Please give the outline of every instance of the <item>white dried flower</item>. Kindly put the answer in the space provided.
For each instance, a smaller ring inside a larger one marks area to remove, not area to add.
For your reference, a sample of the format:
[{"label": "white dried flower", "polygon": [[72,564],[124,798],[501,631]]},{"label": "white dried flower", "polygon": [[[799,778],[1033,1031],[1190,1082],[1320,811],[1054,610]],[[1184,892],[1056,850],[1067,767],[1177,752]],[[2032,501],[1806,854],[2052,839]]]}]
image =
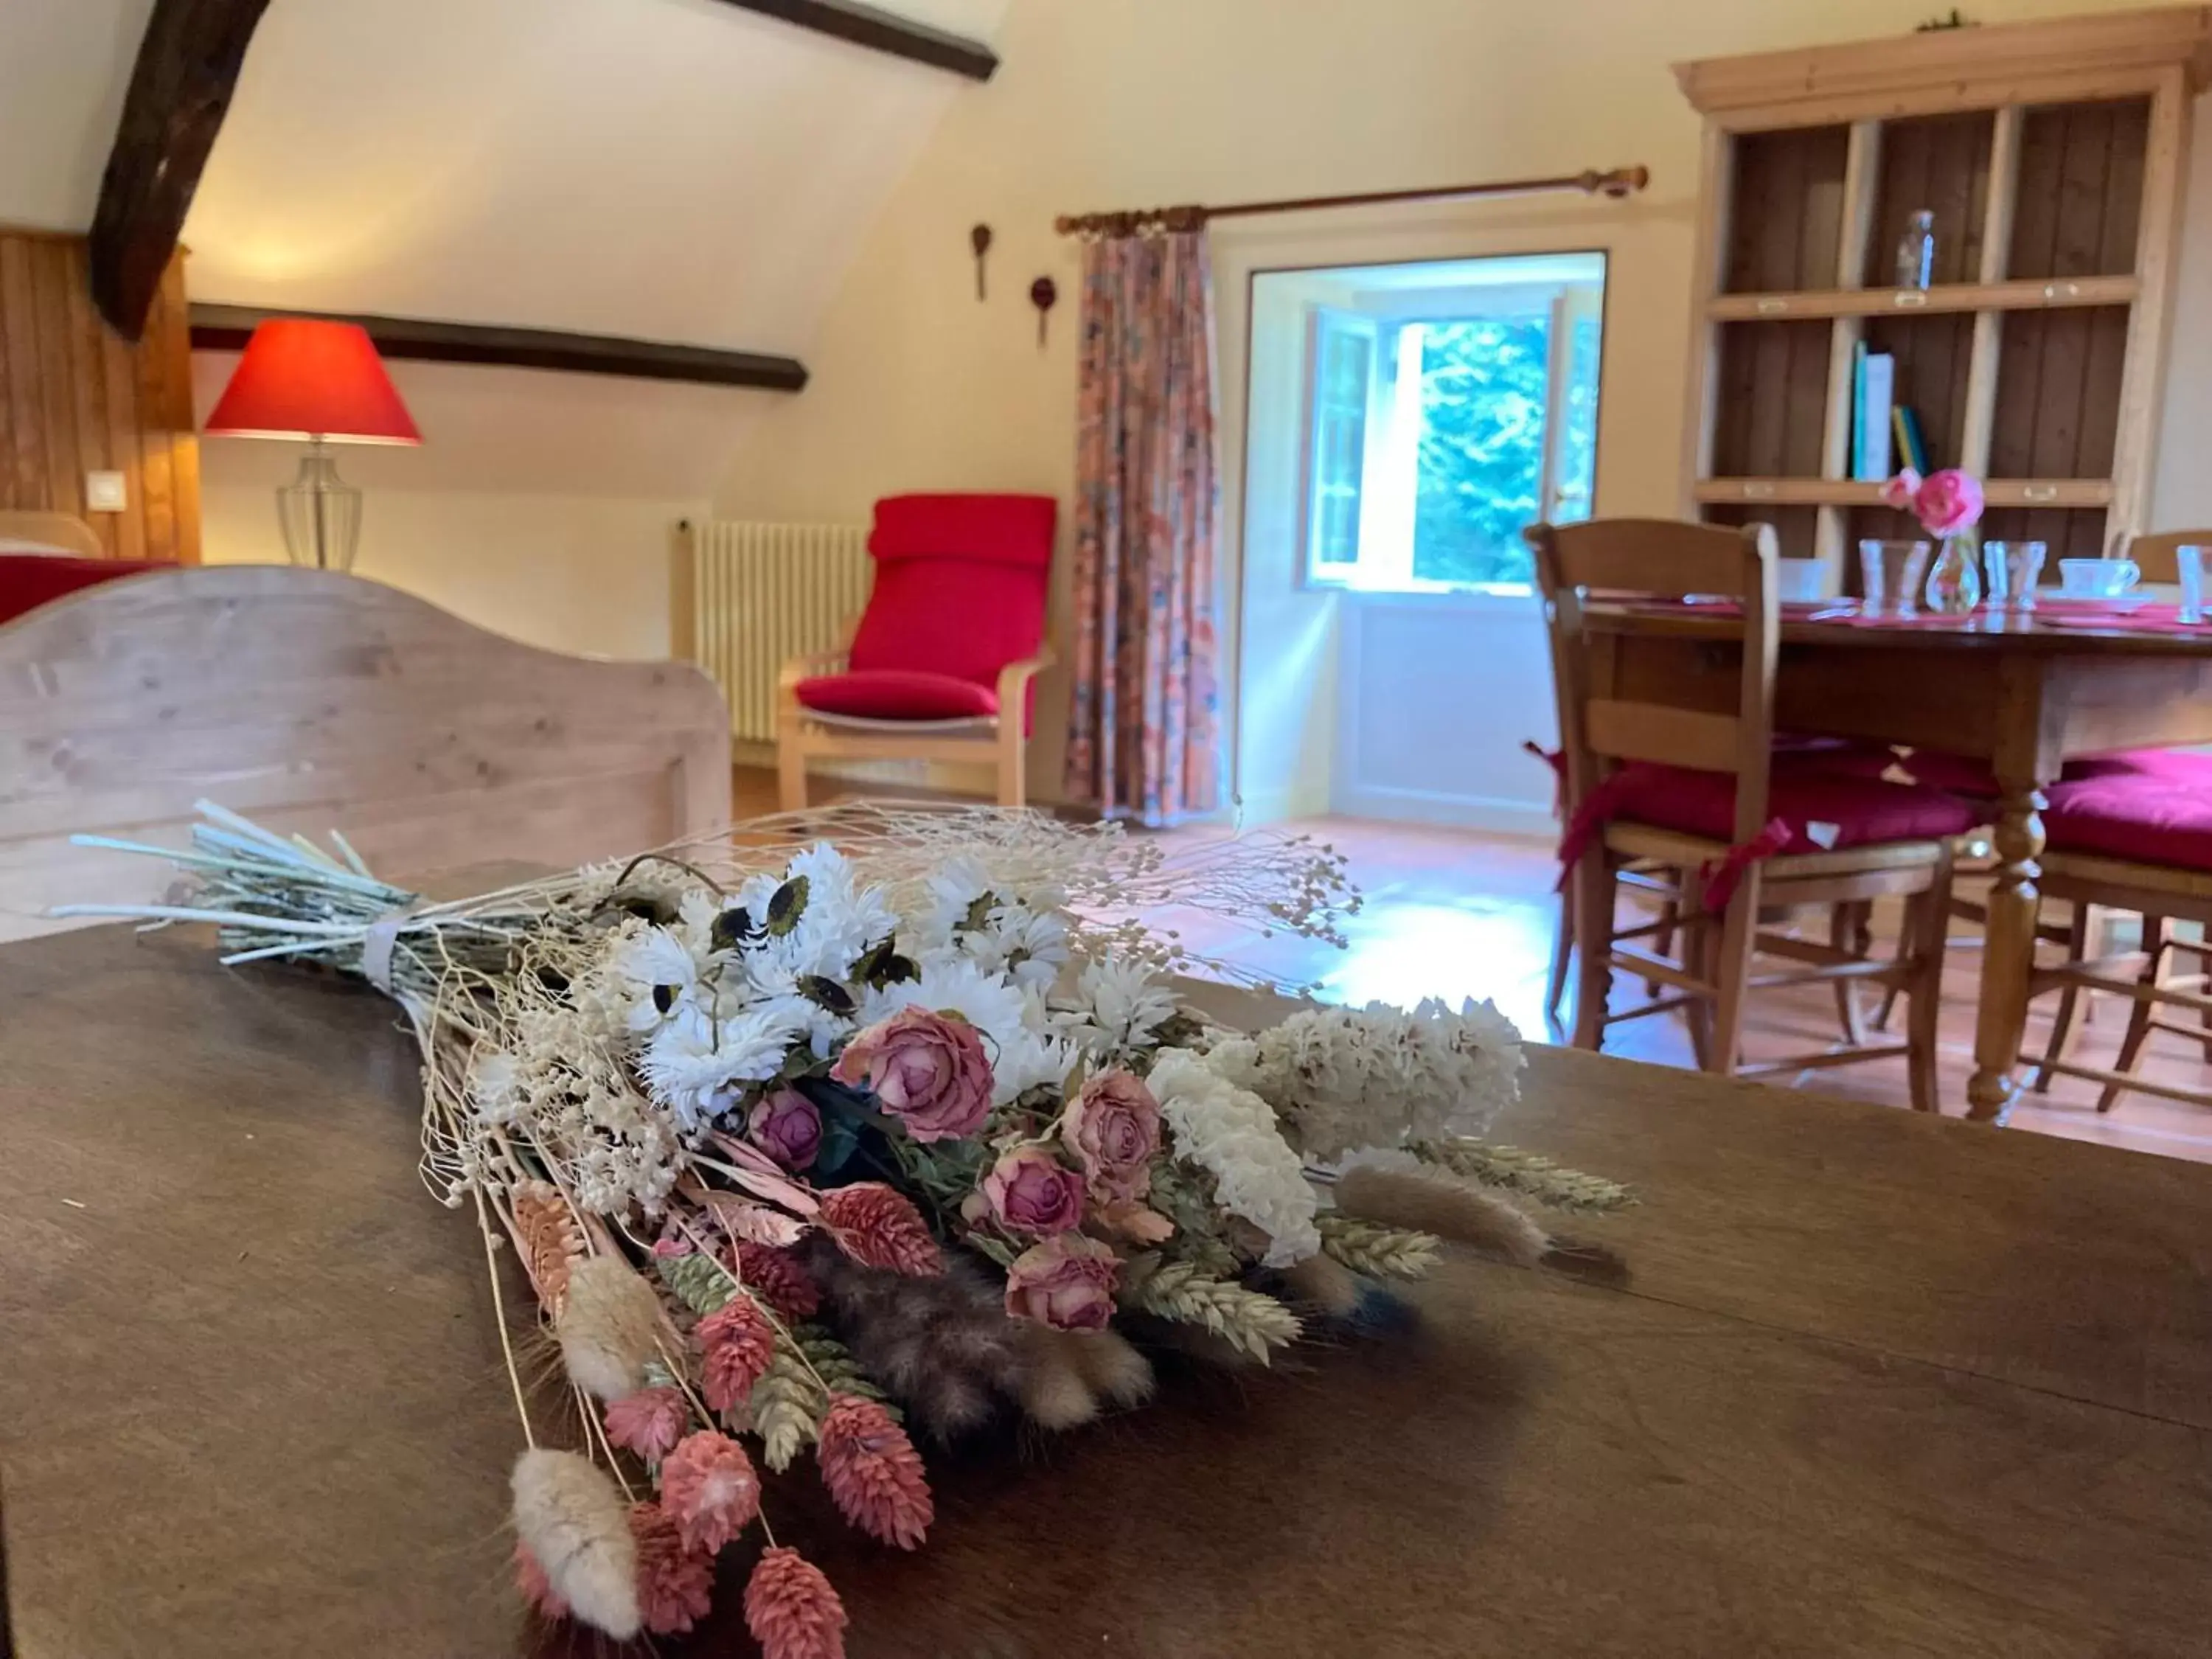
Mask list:
[{"label": "white dried flower", "polygon": [[1191,1050],[1167,1049],[1161,1053],[1148,1079],[1178,1155],[1214,1176],[1217,1200],[1224,1209],[1255,1224],[1271,1239],[1264,1264],[1285,1267],[1319,1252],[1322,1243],[1316,1220],[1319,1202],[1304,1172],[1303,1161],[1280,1133],[1273,1109],[1258,1095],[1228,1082]]},{"label": "white dried flower", "polygon": [[640,1058],[639,1068],[656,1099],[670,1109],[684,1131],[695,1131],[733,1103],[745,1085],[767,1081],[781,1073],[792,1046],[805,1033],[805,1021],[787,1005],[769,1003],[724,1018],[686,1006],[656,1033]]},{"label": "white dried flower", "polygon": [[1105,1063],[1118,1062],[1157,1045],[1158,1030],[1179,1009],[1175,994],[1139,959],[1115,954],[1086,963],[1076,982],[1068,1034],[1092,1059]]},{"label": "white dried flower", "polygon": [[1408,1139],[1482,1135],[1498,1112],[1518,1097],[1517,1074],[1525,1063],[1517,1030],[1491,1003],[1467,1002],[1458,1012],[1431,999],[1410,1013],[1377,1003],[1364,1010],[1322,1009],[1303,1012],[1251,1037],[1230,1038],[1213,1045],[1206,1060],[1209,1067],[1230,1083],[1260,1094],[1279,1108],[1291,1138],[1308,1158],[1324,1163],[1364,1146],[1398,1146]]}]

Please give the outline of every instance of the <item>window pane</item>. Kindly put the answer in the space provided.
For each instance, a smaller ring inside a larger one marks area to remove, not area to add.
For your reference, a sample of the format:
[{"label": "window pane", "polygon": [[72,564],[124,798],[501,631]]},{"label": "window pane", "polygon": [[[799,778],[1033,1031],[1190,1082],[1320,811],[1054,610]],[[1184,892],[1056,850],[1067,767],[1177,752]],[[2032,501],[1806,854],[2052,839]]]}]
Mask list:
[{"label": "window pane", "polygon": [[1570,324],[1568,384],[1565,391],[1563,422],[1553,518],[1559,523],[1577,522],[1589,518],[1593,497],[1601,362],[1601,322],[1596,315],[1576,317]]},{"label": "window pane", "polygon": [[1320,323],[1313,399],[1312,476],[1310,512],[1310,557],[1315,565],[1350,565],[1358,562],[1370,376],[1373,369],[1375,344],[1372,336],[1325,314]]},{"label": "window pane", "polygon": [[[1415,508],[1413,574],[1422,580],[1474,583],[1527,582],[1533,577],[1531,559],[1520,532],[1541,516],[1550,321],[1547,313],[1430,324],[1425,331],[1422,356],[1421,417]],[[1595,385],[1593,363],[1590,404],[1594,413]]]}]

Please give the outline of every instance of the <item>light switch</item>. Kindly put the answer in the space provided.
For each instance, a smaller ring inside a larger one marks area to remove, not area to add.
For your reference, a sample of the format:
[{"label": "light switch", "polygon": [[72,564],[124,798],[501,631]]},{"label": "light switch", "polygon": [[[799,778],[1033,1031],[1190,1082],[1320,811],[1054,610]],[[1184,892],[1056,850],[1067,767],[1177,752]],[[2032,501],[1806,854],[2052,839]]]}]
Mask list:
[{"label": "light switch", "polygon": [[124,473],[113,471],[93,471],[86,474],[86,502],[88,510],[97,512],[123,512],[128,506],[126,480]]}]

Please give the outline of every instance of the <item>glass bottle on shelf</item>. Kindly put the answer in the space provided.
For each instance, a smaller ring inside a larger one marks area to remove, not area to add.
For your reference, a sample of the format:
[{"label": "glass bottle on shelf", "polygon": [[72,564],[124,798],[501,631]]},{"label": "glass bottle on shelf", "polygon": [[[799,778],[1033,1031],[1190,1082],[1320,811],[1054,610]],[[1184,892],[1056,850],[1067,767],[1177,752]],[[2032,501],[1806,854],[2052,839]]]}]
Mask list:
[{"label": "glass bottle on shelf", "polygon": [[1929,210],[1914,211],[1897,251],[1896,285],[1902,289],[1927,290],[1932,284],[1935,252],[1934,214]]}]

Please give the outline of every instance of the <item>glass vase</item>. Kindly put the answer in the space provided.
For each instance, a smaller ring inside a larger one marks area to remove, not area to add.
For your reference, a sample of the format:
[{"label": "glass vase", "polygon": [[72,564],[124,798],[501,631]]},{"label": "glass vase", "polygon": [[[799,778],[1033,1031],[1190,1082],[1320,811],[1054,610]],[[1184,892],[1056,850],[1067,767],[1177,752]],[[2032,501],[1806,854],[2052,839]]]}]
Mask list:
[{"label": "glass vase", "polygon": [[1963,616],[1974,611],[1982,602],[1983,585],[1975,547],[1967,537],[1957,535],[1944,538],[1936,557],[1929,569],[1923,598],[1924,609],[1930,614]]}]

